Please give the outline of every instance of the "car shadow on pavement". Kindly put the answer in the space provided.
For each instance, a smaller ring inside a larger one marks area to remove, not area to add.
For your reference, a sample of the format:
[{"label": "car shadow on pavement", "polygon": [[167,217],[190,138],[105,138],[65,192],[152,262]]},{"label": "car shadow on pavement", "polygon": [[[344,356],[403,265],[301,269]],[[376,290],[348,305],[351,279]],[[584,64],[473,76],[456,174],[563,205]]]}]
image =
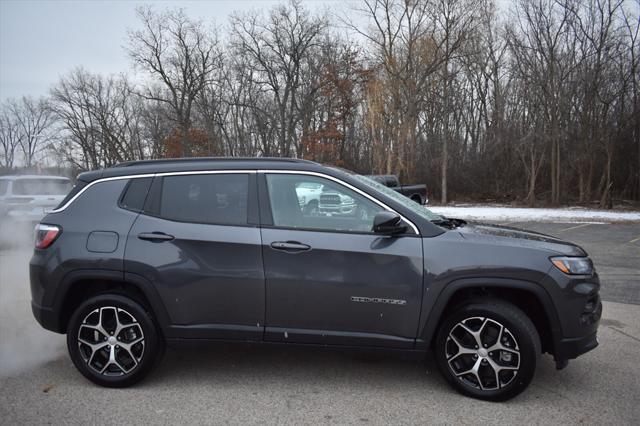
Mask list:
[{"label": "car shadow on pavement", "polygon": [[169,346],[163,360],[155,372],[145,382],[154,385],[160,382],[169,383],[174,381],[205,382],[213,383],[232,379],[237,382],[245,381],[249,384],[257,380],[263,383],[291,382],[325,384],[345,385],[364,384],[368,386],[375,382],[387,385],[391,382],[396,382],[398,386],[406,386],[411,382],[424,385],[425,376],[439,388],[447,388],[447,384],[439,374],[435,361],[429,356],[425,358],[425,354],[394,351],[369,351],[322,347],[258,344],[209,343],[196,347],[189,345]]},{"label": "car shadow on pavement", "polygon": [[[321,388],[350,387],[356,392],[365,388],[398,389],[443,393],[461,397],[446,382],[439,372],[436,362],[431,353],[410,353],[398,351],[373,351],[307,346],[303,345],[295,346],[288,345],[211,343],[195,347],[191,345],[170,346],[157,370],[144,383],[149,386],[168,385],[179,383],[223,385],[229,381],[250,386],[274,386],[279,389],[285,386],[317,386]],[[541,357],[534,381],[545,382],[556,375],[553,359],[546,355]]]}]

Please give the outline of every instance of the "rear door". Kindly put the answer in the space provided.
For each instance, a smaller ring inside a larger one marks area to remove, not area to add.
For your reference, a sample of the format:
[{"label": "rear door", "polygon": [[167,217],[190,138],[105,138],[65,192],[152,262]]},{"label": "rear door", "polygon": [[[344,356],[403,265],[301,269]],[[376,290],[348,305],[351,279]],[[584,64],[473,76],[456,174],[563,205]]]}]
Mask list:
[{"label": "rear door", "polygon": [[166,308],[171,324],[168,337],[218,338],[252,340],[262,340],[264,317],[264,281],[260,233],[258,225],[255,173],[228,171],[212,173],[190,173],[155,177],[143,210],[129,233],[125,257],[125,272],[143,276],[155,286]]},{"label": "rear door", "polygon": [[[411,230],[406,235],[390,237],[378,235],[371,232],[374,214],[384,209],[362,194],[329,178],[296,172],[266,173],[260,176],[261,207],[264,214],[262,228],[263,254],[266,284],[266,322],[265,339],[273,341],[382,346],[405,348],[412,347],[417,330],[422,292],[422,239]],[[332,210],[306,211],[301,200],[299,188],[321,184],[324,193],[331,193],[341,205]]]}]

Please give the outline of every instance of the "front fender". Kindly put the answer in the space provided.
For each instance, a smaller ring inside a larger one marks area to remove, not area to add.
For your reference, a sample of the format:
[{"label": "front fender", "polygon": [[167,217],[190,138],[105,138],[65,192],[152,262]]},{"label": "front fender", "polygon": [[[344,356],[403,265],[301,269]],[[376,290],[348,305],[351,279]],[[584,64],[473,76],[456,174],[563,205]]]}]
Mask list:
[{"label": "front fender", "polygon": [[549,295],[545,289],[539,284],[534,282],[522,280],[499,277],[470,277],[459,279],[449,282],[435,299],[429,310],[422,317],[417,339],[416,340],[416,349],[428,349],[431,345],[432,341],[436,335],[438,326],[443,318],[441,318],[449,302],[455,293],[463,289],[482,288],[519,290],[528,292],[539,301],[549,322],[554,343],[558,342],[561,337],[561,331],[559,327],[559,318]]}]

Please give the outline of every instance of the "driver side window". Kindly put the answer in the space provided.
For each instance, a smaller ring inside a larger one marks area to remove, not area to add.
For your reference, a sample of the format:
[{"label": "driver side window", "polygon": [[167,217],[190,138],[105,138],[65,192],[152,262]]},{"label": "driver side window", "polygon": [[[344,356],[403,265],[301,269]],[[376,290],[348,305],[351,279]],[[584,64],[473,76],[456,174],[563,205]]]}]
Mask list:
[{"label": "driver side window", "polygon": [[279,227],[334,231],[371,232],[374,216],[385,209],[356,192],[329,179],[308,175],[284,174],[267,174],[266,179],[274,225]]}]

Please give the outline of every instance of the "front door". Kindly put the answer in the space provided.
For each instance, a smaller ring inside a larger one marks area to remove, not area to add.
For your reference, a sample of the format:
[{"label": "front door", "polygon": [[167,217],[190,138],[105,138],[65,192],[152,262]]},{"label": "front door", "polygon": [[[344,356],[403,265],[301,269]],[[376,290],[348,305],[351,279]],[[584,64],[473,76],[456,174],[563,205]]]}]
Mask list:
[{"label": "front door", "polygon": [[266,340],[277,341],[383,346],[407,348],[413,345],[418,325],[422,287],[422,245],[419,235],[383,236],[371,232],[374,215],[384,208],[358,191],[330,178],[296,172],[260,174],[261,191],[267,192],[261,207],[267,211],[261,231],[266,291]]}]

